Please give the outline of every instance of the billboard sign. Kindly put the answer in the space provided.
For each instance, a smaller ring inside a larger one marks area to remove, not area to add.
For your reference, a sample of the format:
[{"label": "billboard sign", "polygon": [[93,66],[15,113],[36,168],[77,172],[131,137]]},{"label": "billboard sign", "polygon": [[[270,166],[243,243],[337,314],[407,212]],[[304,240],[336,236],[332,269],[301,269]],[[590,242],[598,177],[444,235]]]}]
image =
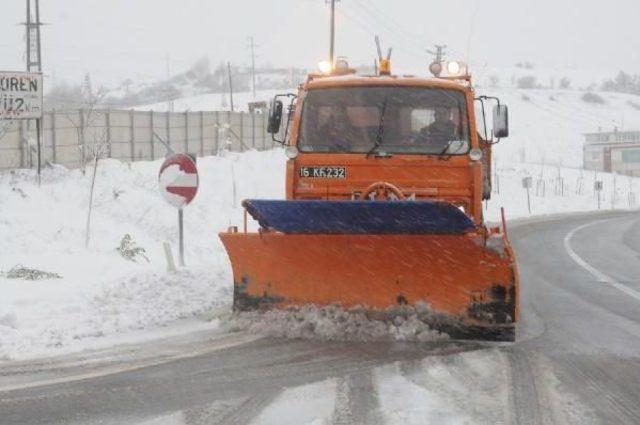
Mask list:
[{"label": "billboard sign", "polygon": [[43,102],[42,73],[35,73],[4,71],[0,71],[0,120],[7,119],[38,119],[42,118]]}]

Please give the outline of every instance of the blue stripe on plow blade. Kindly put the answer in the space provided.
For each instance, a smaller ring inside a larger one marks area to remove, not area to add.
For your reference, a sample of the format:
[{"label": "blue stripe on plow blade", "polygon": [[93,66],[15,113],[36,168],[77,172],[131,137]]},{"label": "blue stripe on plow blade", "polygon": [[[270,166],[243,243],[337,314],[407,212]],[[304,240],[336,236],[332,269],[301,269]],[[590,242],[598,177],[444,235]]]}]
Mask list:
[{"label": "blue stripe on plow blade", "polygon": [[476,229],[473,221],[454,205],[445,202],[427,201],[334,201],[312,200],[244,200],[243,205],[251,216],[263,227],[290,234],[463,234]]}]

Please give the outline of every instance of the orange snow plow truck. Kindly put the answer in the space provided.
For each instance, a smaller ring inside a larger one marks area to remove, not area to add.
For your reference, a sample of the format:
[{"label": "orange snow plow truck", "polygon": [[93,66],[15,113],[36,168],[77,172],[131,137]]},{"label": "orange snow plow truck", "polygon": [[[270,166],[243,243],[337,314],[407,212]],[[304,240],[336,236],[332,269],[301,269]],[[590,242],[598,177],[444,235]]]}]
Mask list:
[{"label": "orange snow plow truck", "polygon": [[[508,136],[508,110],[496,97],[476,96],[464,65],[442,64],[442,68],[458,71],[436,77],[392,76],[388,60],[375,75],[359,76],[343,61],[338,61],[330,72],[311,74],[296,94],[275,96],[269,114],[268,128],[275,140],[286,145],[286,200],[244,200],[245,224],[243,232],[234,226],[219,235],[230,258],[234,279],[233,311],[282,309],[307,305],[365,309],[382,318],[418,306],[433,312],[431,326],[449,334],[452,338],[514,341],[518,309],[519,278],[513,251],[507,238],[504,214],[501,227],[489,227],[484,223],[482,204],[491,194],[491,148],[499,139]],[[261,225],[256,233],[246,231],[247,212]],[[485,112],[492,105],[492,130],[487,130]]]}]

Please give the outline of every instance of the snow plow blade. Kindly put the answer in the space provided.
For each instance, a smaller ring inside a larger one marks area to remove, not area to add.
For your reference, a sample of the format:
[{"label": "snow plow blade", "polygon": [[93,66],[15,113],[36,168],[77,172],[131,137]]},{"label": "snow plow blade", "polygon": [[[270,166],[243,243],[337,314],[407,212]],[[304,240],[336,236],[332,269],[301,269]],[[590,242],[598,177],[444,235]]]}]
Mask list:
[{"label": "snow plow blade", "polygon": [[338,305],[344,308],[360,307],[373,312],[379,317],[405,307],[427,304],[433,312],[431,326],[448,334],[453,338],[513,341],[515,336],[514,327],[518,314],[517,297],[518,283],[513,254],[505,234],[496,230],[488,233],[477,229],[469,218],[454,206],[443,202],[421,201],[382,202],[368,201],[252,201],[243,202],[246,209],[262,226],[259,233],[239,233],[235,227],[219,235],[231,260],[234,278],[234,295],[233,306],[235,311],[261,310],[309,305],[319,306]]}]

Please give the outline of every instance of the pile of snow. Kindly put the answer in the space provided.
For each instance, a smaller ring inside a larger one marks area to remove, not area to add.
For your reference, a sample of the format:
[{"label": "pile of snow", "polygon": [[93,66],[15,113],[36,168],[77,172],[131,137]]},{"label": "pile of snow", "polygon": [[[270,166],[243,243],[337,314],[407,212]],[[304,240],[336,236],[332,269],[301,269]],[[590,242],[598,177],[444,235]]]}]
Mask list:
[{"label": "pile of snow", "polygon": [[438,316],[427,305],[419,304],[415,308],[407,307],[387,311],[382,314],[373,314],[360,308],[344,309],[335,306],[317,307],[309,305],[293,308],[263,312],[246,312],[230,316],[224,326],[231,331],[243,330],[255,333],[281,337],[329,340],[372,341],[392,340],[413,341],[432,341],[449,339],[447,335],[431,328],[430,324],[438,320]]},{"label": "pile of snow", "polygon": [[[33,170],[0,172],[0,272],[7,272],[18,265],[60,275],[62,279],[21,280],[0,273],[0,359],[13,359],[64,351],[83,340],[166,324],[218,308],[228,309],[232,298],[232,275],[226,254],[217,236],[217,232],[242,223],[243,213],[240,203],[242,199],[252,197],[282,198],[284,194],[284,156],[280,150],[265,152],[250,152],[198,159],[201,181],[199,192],[192,204],[185,209],[185,255],[188,268],[168,274],[162,243],[168,240],[177,252],[177,211],[163,200],[159,192],[157,175],[161,161],[128,164],[106,159],[98,164],[89,246],[85,249],[85,233],[92,168],[87,168],[85,176],[79,171],[56,167],[43,169],[42,185],[38,188]],[[136,245],[144,248],[148,262],[141,258],[136,262],[123,258],[117,249],[126,234],[131,235]]]}]

